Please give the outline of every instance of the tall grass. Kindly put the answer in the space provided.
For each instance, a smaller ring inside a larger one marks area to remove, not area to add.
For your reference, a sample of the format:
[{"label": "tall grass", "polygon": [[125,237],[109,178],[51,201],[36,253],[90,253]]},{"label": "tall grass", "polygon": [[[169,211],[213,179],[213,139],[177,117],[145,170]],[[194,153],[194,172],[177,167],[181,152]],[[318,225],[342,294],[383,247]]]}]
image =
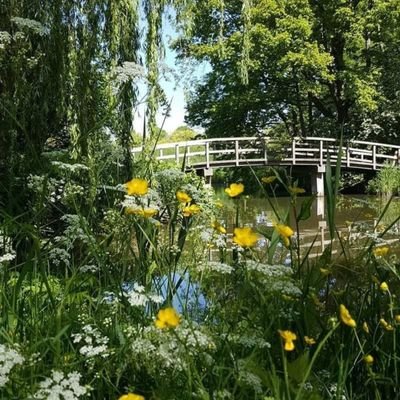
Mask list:
[{"label": "tall grass", "polygon": [[[133,177],[145,179],[150,187],[146,195],[127,195],[125,186],[116,177],[119,149],[105,146],[90,167],[73,164],[67,158],[57,159],[43,176],[29,177],[26,193],[32,211],[14,216],[2,207],[0,234],[0,305],[2,312],[0,331],[0,392],[3,399],[55,398],[59,386],[73,398],[116,399],[130,392],[151,399],[357,399],[398,398],[398,336],[400,309],[396,295],[399,286],[398,259],[384,244],[385,235],[393,228],[390,222],[382,233],[369,235],[361,250],[343,239],[339,245],[345,250],[338,257],[325,253],[315,260],[309,257],[310,249],[300,250],[301,222],[310,217],[311,200],[299,205],[300,188],[288,177],[276,176],[291,197],[290,209],[282,211],[275,206],[274,183],[267,183],[266,198],[275,211],[275,227],[258,228],[259,242],[242,247],[232,243],[229,235],[235,228],[242,228],[243,193],[234,198],[236,218],[227,221],[224,207],[197,176],[156,164],[141,170],[138,162]],[[159,329],[154,323],[161,309],[174,308],[180,315],[180,323],[167,329]],[[345,305],[356,325],[348,326],[338,311],[340,303]],[[331,204],[332,245],[338,242],[333,213],[336,207]],[[185,204],[177,200],[177,190],[191,197]],[[292,350],[287,342],[285,330],[295,336]],[[328,191],[332,203],[336,192],[334,185]],[[210,261],[209,254],[216,249],[217,258]]]},{"label": "tall grass", "polygon": [[369,182],[368,188],[371,192],[376,193],[382,196],[389,197],[393,195],[400,195],[400,167],[389,165],[385,165],[382,169],[378,171],[377,176]]}]

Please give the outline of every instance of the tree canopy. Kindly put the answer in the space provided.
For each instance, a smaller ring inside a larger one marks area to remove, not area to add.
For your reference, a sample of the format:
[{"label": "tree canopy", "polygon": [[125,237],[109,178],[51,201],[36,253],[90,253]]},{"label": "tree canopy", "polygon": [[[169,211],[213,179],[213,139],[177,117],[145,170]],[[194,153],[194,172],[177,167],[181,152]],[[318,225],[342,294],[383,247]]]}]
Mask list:
[{"label": "tree canopy", "polygon": [[251,135],[267,129],[273,134],[284,132],[291,135],[309,135],[334,136],[343,128],[346,137],[377,139],[395,143],[399,141],[400,116],[399,112],[400,88],[396,73],[400,68],[400,35],[397,26],[400,15],[400,3],[395,0],[272,0],[248,1],[234,0],[200,2],[193,10],[193,28],[180,38],[175,45],[183,59],[187,57],[211,64],[211,70],[192,92],[188,107],[187,123],[204,127],[208,136],[239,135]]}]

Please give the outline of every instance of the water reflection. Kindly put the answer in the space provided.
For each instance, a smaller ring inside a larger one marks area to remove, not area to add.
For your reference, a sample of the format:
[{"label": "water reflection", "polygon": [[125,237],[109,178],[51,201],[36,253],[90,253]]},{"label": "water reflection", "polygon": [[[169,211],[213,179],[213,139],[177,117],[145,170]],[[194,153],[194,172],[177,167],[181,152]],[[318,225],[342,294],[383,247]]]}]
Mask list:
[{"label": "water reflection", "polygon": [[[344,241],[355,244],[363,239],[375,238],[397,219],[400,215],[400,198],[393,199],[382,218],[380,217],[388,201],[374,196],[339,196],[337,199],[335,221],[337,230]],[[240,225],[247,225],[255,227],[272,227],[277,218],[273,210],[274,207],[280,215],[286,215],[287,211],[291,209],[290,197],[283,197],[272,199],[273,208],[265,198],[250,197],[242,200]],[[315,238],[314,250],[322,252],[330,242],[330,236],[327,221],[326,198],[317,196],[312,205],[310,218],[299,222],[300,238],[300,246],[306,248],[310,246]],[[400,247],[400,221],[397,221],[385,235],[385,241],[393,247]],[[228,201],[224,210],[223,217],[227,224],[228,232],[232,232],[235,222],[235,208],[237,204],[233,201]],[[297,210],[300,210],[302,203],[308,200],[308,197],[298,197]],[[290,220],[293,228],[295,219],[291,210]]]}]

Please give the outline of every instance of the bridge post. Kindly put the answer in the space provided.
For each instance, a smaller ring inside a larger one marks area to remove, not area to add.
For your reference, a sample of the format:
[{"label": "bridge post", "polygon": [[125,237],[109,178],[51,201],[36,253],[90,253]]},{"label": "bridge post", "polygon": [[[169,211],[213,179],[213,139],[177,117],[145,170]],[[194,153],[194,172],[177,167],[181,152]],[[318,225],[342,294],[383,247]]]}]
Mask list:
[{"label": "bridge post", "polygon": [[296,163],[296,140],[294,137],[292,140],[292,162],[294,166]]},{"label": "bridge post", "polygon": [[235,162],[236,166],[239,166],[239,141],[237,140],[235,140]]},{"label": "bridge post", "polygon": [[373,170],[376,170],[377,169],[376,160],[376,147],[374,144],[372,147],[372,156]]},{"label": "bridge post", "polygon": [[205,183],[207,187],[211,187],[212,183],[213,169],[211,168],[204,168],[203,171],[203,176],[205,180]]},{"label": "bridge post", "polygon": [[321,239],[321,251],[323,252],[325,249],[325,230],[327,226],[327,224],[325,220],[321,221],[319,221],[318,227],[319,227]]},{"label": "bridge post", "polygon": [[262,144],[263,142],[263,150],[264,164],[266,165],[268,164],[268,160],[267,143],[267,138],[264,138]]},{"label": "bridge post", "polygon": [[317,195],[318,196],[324,196],[324,184],[325,166],[318,166],[316,171],[311,172],[311,185],[312,193]]},{"label": "bridge post", "polygon": [[175,160],[177,165],[179,165],[179,159],[180,155],[179,148],[179,144],[176,144],[175,147]]},{"label": "bridge post", "polygon": [[206,142],[205,147],[206,164],[206,169],[209,169],[210,167],[210,155],[209,142]]},{"label": "bridge post", "polygon": [[321,196],[320,196],[316,198],[316,210],[317,218],[321,218],[323,221],[325,217],[325,198]]}]

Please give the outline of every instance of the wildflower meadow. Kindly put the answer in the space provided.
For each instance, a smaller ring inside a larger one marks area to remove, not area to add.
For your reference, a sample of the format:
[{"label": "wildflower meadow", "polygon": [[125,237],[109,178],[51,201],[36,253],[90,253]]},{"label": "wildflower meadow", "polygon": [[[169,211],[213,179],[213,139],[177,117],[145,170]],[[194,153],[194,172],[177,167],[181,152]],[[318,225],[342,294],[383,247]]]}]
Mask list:
[{"label": "wildflower meadow", "polygon": [[[267,202],[274,203],[272,188],[278,182],[285,187],[291,199],[291,209],[276,211],[273,225],[255,228],[242,225],[243,198],[247,185],[233,181],[219,197],[195,173],[185,173],[167,164],[155,164],[151,170],[137,167],[137,174],[125,182],[105,182],[95,188],[89,186],[89,170],[84,166],[57,160],[48,176],[29,176],[27,198],[35,214],[12,218],[2,211],[1,240],[1,298],[0,392],[3,399],[112,399],[127,400],[160,399],[391,399],[399,397],[398,350],[400,319],[398,257],[383,240],[392,227],[369,237],[361,247],[336,237],[341,252],[333,254],[331,244],[317,257],[308,257],[310,249],[300,249],[297,228],[309,215],[310,201],[298,209],[298,198],[305,190],[272,170],[258,182]],[[234,210],[235,219],[229,222],[223,218],[228,207]]]},{"label": "wildflower meadow", "polygon": [[[0,400],[400,400],[400,0],[0,0]],[[359,195],[355,209],[344,193]]]}]

